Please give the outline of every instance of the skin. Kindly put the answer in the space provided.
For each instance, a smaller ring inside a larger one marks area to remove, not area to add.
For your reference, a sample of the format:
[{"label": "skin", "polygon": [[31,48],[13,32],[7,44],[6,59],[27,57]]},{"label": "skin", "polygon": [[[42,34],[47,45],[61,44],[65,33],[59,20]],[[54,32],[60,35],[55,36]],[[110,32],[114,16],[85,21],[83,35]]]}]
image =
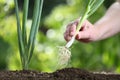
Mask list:
[{"label": "skin", "polygon": [[[102,40],[112,36],[120,32],[120,1],[118,2],[113,3],[109,9],[107,10],[105,15],[99,20],[94,24],[91,24],[88,20],[84,21],[84,22],[81,29],[80,30],[76,37],[76,41],[77,40],[81,42],[92,42]],[[66,28],[66,30],[64,34],[64,37],[66,41],[69,41],[74,34],[75,34],[76,28],[79,22],[79,19],[75,20],[75,21],[68,24]]]}]

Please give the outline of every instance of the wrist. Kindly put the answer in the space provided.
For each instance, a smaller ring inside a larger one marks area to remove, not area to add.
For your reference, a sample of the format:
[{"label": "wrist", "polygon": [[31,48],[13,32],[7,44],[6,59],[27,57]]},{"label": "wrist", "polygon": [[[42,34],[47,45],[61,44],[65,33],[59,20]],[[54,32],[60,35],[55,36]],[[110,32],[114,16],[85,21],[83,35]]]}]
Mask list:
[{"label": "wrist", "polygon": [[102,34],[99,28],[95,26],[94,26],[92,31],[91,32],[91,41],[97,41],[101,40]]}]

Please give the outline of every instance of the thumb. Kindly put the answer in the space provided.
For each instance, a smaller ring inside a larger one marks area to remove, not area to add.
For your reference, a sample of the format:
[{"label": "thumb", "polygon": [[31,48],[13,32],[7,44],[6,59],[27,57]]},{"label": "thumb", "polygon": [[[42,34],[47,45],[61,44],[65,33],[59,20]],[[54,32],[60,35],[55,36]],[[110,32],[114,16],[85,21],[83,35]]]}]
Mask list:
[{"label": "thumb", "polygon": [[86,39],[90,38],[90,33],[87,31],[80,31],[76,36],[77,41],[78,40],[82,39]]}]

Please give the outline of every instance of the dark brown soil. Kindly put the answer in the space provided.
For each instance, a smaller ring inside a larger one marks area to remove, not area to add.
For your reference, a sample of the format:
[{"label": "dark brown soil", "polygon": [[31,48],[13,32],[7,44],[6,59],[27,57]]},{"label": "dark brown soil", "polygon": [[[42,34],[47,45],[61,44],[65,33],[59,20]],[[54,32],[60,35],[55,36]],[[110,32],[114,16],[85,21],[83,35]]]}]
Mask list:
[{"label": "dark brown soil", "polygon": [[120,74],[111,74],[105,73],[107,74],[98,73],[94,73],[79,69],[75,68],[67,68],[65,69],[59,70],[55,72],[51,73],[46,73],[35,71],[26,70],[22,71],[0,71],[0,80],[120,80]]}]

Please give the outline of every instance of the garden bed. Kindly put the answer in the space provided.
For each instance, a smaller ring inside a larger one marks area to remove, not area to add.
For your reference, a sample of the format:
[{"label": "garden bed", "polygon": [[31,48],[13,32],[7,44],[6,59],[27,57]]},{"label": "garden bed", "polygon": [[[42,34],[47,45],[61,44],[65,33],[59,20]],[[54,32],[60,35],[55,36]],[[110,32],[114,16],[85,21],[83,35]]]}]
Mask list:
[{"label": "garden bed", "polygon": [[120,80],[120,74],[103,73],[98,73],[88,72],[88,71],[75,68],[64,68],[66,69],[57,70],[56,72],[50,73],[41,72],[29,70],[17,71],[0,71],[0,80]]}]

